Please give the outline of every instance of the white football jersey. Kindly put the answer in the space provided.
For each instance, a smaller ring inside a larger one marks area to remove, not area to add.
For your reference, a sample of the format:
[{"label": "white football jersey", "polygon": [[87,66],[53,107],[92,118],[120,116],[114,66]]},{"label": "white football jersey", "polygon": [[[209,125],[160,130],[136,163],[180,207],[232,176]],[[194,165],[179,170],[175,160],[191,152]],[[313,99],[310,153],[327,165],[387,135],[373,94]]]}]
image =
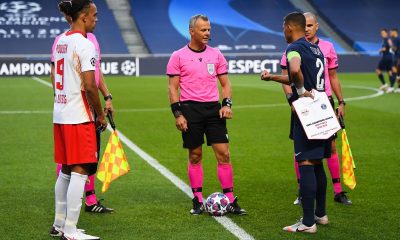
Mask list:
[{"label": "white football jersey", "polygon": [[96,53],[94,44],[83,36],[81,32],[71,31],[62,35],[57,42],[54,51],[54,62],[55,70],[54,74],[55,82],[55,92],[53,118],[53,123],[64,124],[76,124],[93,121],[93,112],[87,101],[86,94],[83,84],[83,78],[81,73],[88,71],[94,71],[96,63]]}]

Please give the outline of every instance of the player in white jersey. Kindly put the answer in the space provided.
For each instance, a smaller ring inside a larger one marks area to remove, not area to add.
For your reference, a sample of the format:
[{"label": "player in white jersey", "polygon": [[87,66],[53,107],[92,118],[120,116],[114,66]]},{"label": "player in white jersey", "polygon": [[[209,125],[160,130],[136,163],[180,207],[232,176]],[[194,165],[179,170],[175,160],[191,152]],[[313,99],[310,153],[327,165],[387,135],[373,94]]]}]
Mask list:
[{"label": "player in white jersey", "polygon": [[[89,175],[95,172],[97,168],[97,152],[95,128],[105,130],[107,125],[100,101],[95,79],[96,54],[94,45],[86,37],[87,33],[94,30],[97,20],[97,8],[91,0],[60,1],[59,10],[72,18],[71,30],[61,37],[57,43],[54,56],[55,69],[54,80],[54,88],[55,92],[53,117],[54,129],[55,162],[63,165],[55,186],[55,219],[52,227],[59,229],[63,234],[60,239],[68,240],[99,239],[101,238],[88,235],[77,229],[77,224],[81,210],[84,187]],[[93,120],[96,113],[97,119]]]},{"label": "player in white jersey", "polygon": [[[105,104],[104,108],[106,112],[110,112],[114,116],[114,109],[112,103],[112,97],[109,91],[107,86],[103,75],[101,71],[100,62],[101,58],[100,51],[100,47],[98,41],[93,33],[87,33],[87,39],[91,41],[94,45],[96,50],[96,63],[95,76],[96,84],[100,91],[104,97]],[[85,185],[85,211],[93,213],[113,213],[114,209],[104,206],[97,198],[95,190],[95,174],[93,174],[88,177],[88,181]],[[56,46],[58,41],[61,36],[65,35],[65,32],[55,38],[52,48],[51,62],[52,64],[51,73],[51,77],[54,91],[54,75],[55,71],[54,64],[54,54],[56,50]],[[100,142],[101,132],[96,131],[97,145],[98,158],[99,158],[100,148]],[[52,236],[59,236],[62,234],[55,229],[51,229],[50,234]],[[56,164],[56,172],[57,176],[58,176],[62,166],[61,164]],[[72,22],[72,18],[69,16],[64,14],[64,16],[70,26]]]}]

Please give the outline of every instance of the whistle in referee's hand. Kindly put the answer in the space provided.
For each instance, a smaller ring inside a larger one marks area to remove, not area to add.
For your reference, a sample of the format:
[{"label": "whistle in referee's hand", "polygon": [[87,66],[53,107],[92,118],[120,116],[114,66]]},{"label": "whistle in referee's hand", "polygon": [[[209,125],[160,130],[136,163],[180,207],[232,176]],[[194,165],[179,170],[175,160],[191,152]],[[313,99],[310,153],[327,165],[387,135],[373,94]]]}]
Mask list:
[{"label": "whistle in referee's hand", "polygon": [[345,129],[345,126],[343,116],[339,115],[338,114],[338,108],[336,108],[336,115],[338,115],[338,117],[339,123],[342,129]]}]

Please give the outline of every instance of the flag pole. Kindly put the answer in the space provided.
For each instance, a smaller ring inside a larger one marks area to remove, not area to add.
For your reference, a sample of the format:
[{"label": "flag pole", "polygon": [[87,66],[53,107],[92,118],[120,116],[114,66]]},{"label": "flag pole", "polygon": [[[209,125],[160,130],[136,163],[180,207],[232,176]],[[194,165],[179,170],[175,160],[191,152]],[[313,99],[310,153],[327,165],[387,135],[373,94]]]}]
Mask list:
[{"label": "flag pole", "polygon": [[109,110],[107,113],[107,117],[111,126],[115,132],[116,128],[112,115],[112,114]]}]

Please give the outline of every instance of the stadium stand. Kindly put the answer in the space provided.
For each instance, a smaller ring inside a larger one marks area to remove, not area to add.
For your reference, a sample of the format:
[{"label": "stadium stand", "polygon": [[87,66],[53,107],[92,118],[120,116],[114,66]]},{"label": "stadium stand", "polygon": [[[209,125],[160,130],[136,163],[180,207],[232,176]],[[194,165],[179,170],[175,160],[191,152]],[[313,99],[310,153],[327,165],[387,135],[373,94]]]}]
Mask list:
[{"label": "stadium stand", "polygon": [[[50,54],[52,42],[57,35],[68,29],[68,25],[58,10],[57,5],[59,1],[40,0],[20,1],[8,1],[0,0],[0,37],[1,41],[0,48],[0,54]],[[122,54],[129,52],[122,38],[117,24],[112,13],[104,0],[95,0],[99,14],[99,24],[95,32],[97,38],[101,46],[102,54]]]},{"label": "stadium stand", "polygon": [[191,16],[200,13],[207,15],[210,19],[212,24],[212,40],[210,44],[213,46],[217,46],[224,52],[238,53],[239,52],[271,52],[282,53],[286,47],[286,43],[283,41],[282,26],[282,19],[287,13],[297,10],[288,0],[274,1],[255,0],[251,1],[241,0],[225,0],[217,1],[209,0],[197,1],[175,0],[166,1],[164,0],[131,0],[132,13],[144,40],[148,48],[151,53],[169,53],[186,44],[189,38],[188,31],[188,21]]},{"label": "stadium stand", "polygon": [[315,7],[318,11],[320,16],[330,21],[336,31],[342,34],[352,42],[354,49],[360,52],[365,52],[371,54],[376,54],[381,45],[381,41],[379,33],[380,29],[384,27],[388,28],[397,27],[399,23],[398,18],[398,10],[400,7],[400,1],[393,0],[381,1],[376,0],[372,1],[368,0],[359,0],[355,1],[337,0],[333,1],[325,0],[309,0]]}]

